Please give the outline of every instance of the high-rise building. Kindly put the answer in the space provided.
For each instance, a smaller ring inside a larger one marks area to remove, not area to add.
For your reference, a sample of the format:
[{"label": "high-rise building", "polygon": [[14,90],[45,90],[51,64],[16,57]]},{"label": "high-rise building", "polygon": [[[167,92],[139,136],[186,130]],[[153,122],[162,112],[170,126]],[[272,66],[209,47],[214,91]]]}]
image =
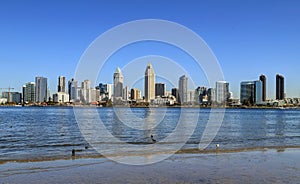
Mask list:
[{"label": "high-rise building", "polygon": [[216,102],[220,104],[224,104],[228,101],[229,97],[229,83],[225,81],[217,81],[216,84],[216,89],[215,93],[216,97]]},{"label": "high-rise building", "polygon": [[129,99],[129,93],[127,85],[124,89],[123,87],[123,100],[128,101]]},{"label": "high-rise building", "polygon": [[68,87],[69,101],[71,102],[75,102],[80,100],[79,98],[80,96],[78,94],[78,83],[73,77],[72,79],[68,81]]},{"label": "high-rise building", "polygon": [[285,98],[284,95],[285,91],[284,93],[284,77],[281,75],[277,74],[276,77],[276,99],[279,100],[283,100]]},{"label": "high-rise building", "polygon": [[26,89],[26,85],[23,85],[22,88],[22,102],[24,105],[25,101],[25,95]]},{"label": "high-rise building", "polygon": [[166,96],[166,85],[163,83],[155,83],[155,96],[160,96],[161,97]]},{"label": "high-rise building", "polygon": [[123,76],[119,67],[117,67],[113,77],[114,85],[114,95],[113,93],[114,99],[122,99],[123,95],[122,92],[123,94],[123,86],[124,80]]},{"label": "high-rise building", "polygon": [[199,87],[195,90],[197,101],[198,102],[201,104],[203,103],[203,101],[207,96],[207,88],[205,87]]},{"label": "high-rise building", "polygon": [[81,98],[82,102],[86,103],[90,103],[92,101],[91,96],[91,85],[89,80],[85,80],[82,82],[81,89]]},{"label": "high-rise building", "polygon": [[196,95],[195,90],[188,90],[187,95],[187,102],[192,103],[194,103],[196,99],[195,98],[195,93]]},{"label": "high-rise building", "polygon": [[259,80],[258,81],[254,81],[255,85],[255,104],[262,104],[263,100],[263,82]]},{"label": "high-rise building", "polygon": [[112,95],[112,84],[105,84],[101,83],[99,84],[100,94],[101,98],[104,99],[104,98],[111,99]]},{"label": "high-rise building", "polygon": [[251,104],[252,105],[254,104],[255,98],[255,85],[253,81],[243,81],[245,82],[241,82],[240,93],[240,102],[245,105]]},{"label": "high-rise building", "polygon": [[211,104],[214,103],[216,98],[215,93],[215,88],[210,88],[207,90],[208,102],[209,103]]},{"label": "high-rise building", "polygon": [[262,101],[266,101],[266,76],[265,75],[261,75],[259,79],[261,82],[262,80]]},{"label": "high-rise building", "polygon": [[179,80],[178,90],[179,96],[178,102],[180,103],[184,103],[188,102],[188,77],[185,75],[184,75],[180,77]]},{"label": "high-rise building", "polygon": [[47,99],[48,95],[48,91],[47,78],[43,77],[36,77],[35,79],[35,83],[36,91],[35,89],[36,94],[36,98],[35,102],[39,103],[41,102],[45,102],[49,99]]},{"label": "high-rise building", "polygon": [[179,96],[178,89],[176,88],[172,88],[171,90],[171,94],[175,97],[177,102],[179,102]]},{"label": "high-rise building", "polygon": [[23,99],[24,103],[31,103],[35,102],[36,98],[35,95],[36,97],[35,88],[35,83],[33,82],[28,82],[30,83],[26,83],[23,89]]},{"label": "high-rise building", "polygon": [[155,74],[151,63],[148,63],[147,68],[146,66],[145,77],[144,90],[145,96],[145,100],[146,102],[150,102],[151,100],[155,99]]},{"label": "high-rise building", "polygon": [[131,100],[137,100],[141,99],[141,91],[138,89],[131,89]]},{"label": "high-rise building", "polygon": [[244,105],[248,105],[261,104],[262,102],[262,81],[258,80],[259,81],[247,81],[241,82],[241,86],[240,91],[241,89],[240,96],[240,102]]},{"label": "high-rise building", "polygon": [[65,94],[66,90],[66,78],[63,76],[59,76],[58,79],[58,92],[64,92]]}]

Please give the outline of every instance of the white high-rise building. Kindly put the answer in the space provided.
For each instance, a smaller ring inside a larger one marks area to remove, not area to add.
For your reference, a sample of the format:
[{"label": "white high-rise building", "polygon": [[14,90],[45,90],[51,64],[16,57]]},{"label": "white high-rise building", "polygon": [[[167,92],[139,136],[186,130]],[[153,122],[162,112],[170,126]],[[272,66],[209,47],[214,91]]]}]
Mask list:
[{"label": "white high-rise building", "polygon": [[124,80],[123,76],[119,67],[117,67],[113,77],[114,85],[114,95],[113,93],[114,99],[122,99],[123,95],[123,86]]},{"label": "white high-rise building", "polygon": [[229,83],[225,81],[217,81],[216,84],[216,89],[215,93],[216,97],[216,102],[220,104],[223,104],[227,102],[229,97]]},{"label": "white high-rise building", "polygon": [[151,100],[155,99],[155,74],[151,63],[148,63],[148,64],[145,71],[145,76],[144,80],[145,79],[144,85],[145,101],[147,102],[151,102]]},{"label": "white high-rise building", "polygon": [[123,87],[123,100],[128,101],[129,99],[129,93],[127,85],[124,89]]},{"label": "white high-rise building", "polygon": [[185,75],[184,75],[179,78],[179,82],[178,89],[179,99],[177,99],[179,103],[187,103],[188,101],[188,77]]},{"label": "white high-rise building", "polygon": [[81,91],[81,98],[82,102],[86,103],[90,103],[91,101],[91,88],[90,81],[88,80],[84,80],[84,82],[82,82]]}]

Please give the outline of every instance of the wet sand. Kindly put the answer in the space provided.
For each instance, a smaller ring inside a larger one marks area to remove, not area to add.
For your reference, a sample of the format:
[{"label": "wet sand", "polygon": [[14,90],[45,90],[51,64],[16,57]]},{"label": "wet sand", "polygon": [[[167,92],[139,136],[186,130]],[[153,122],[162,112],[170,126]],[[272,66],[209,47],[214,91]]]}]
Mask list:
[{"label": "wet sand", "polygon": [[85,158],[73,160],[62,160],[39,162],[22,162],[24,163],[11,162],[0,165],[0,183],[298,183],[300,180],[300,149],[272,149],[256,151],[217,153],[200,154],[188,153],[176,154],[169,158],[161,162],[155,164],[140,166],[123,165],[104,158]]}]

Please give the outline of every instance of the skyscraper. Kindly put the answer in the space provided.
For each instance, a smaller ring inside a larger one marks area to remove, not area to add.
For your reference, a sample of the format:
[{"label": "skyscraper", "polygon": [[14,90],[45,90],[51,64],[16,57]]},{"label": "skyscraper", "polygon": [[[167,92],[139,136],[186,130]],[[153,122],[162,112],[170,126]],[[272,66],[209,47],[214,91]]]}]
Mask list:
[{"label": "skyscraper", "polygon": [[179,80],[179,90],[178,88],[179,97],[178,102],[180,103],[184,103],[188,102],[188,79],[186,75],[184,75],[180,77]]},{"label": "skyscraper", "polygon": [[195,90],[197,101],[198,102],[201,104],[203,103],[203,99],[206,95],[207,97],[207,88],[205,87],[199,87]]},{"label": "skyscraper", "polygon": [[59,76],[58,79],[58,92],[64,92],[65,94],[66,90],[66,81],[64,80],[66,80],[64,76]]},{"label": "skyscraper", "polygon": [[283,100],[284,98],[284,77],[281,75],[277,74],[276,77],[276,99],[279,100]]},{"label": "skyscraper", "polygon": [[78,89],[78,82],[74,80],[76,79],[72,78],[73,79],[69,80],[68,84],[68,88],[69,100],[70,102],[74,102],[78,100],[79,100]]},{"label": "skyscraper", "polygon": [[47,78],[43,77],[36,77],[35,80],[36,88],[35,92],[36,90],[36,100],[34,101],[38,102],[38,103],[47,101],[48,99],[47,100],[48,93]]},{"label": "skyscraper", "polygon": [[220,104],[223,104],[227,102],[229,97],[229,83],[225,81],[217,81],[216,84],[216,89],[215,93],[216,97],[216,102]]},{"label": "skyscraper", "polygon": [[213,104],[214,103],[216,99],[215,92],[215,88],[210,88],[207,90],[208,102],[208,103]]},{"label": "skyscraper", "polygon": [[153,99],[155,99],[155,74],[151,63],[148,63],[147,68],[146,66],[145,77],[144,90],[145,96],[145,100],[146,102],[150,102]]},{"label": "skyscraper", "polygon": [[126,101],[128,101],[129,97],[129,93],[127,85],[124,89],[123,87],[123,98],[122,99]]},{"label": "skyscraper", "polygon": [[171,94],[175,97],[177,102],[179,102],[179,96],[178,89],[176,88],[172,88],[171,90]]},{"label": "skyscraper", "polygon": [[259,81],[247,81],[241,82],[241,84],[240,91],[241,89],[240,96],[240,102],[244,105],[248,105],[261,104],[262,102],[262,81],[258,80]]},{"label": "skyscraper", "polygon": [[163,83],[155,83],[155,96],[161,96],[161,97],[165,96],[166,90],[166,85]]},{"label": "skyscraper", "polygon": [[123,95],[123,83],[124,81],[123,76],[119,67],[117,67],[113,77],[114,85],[114,94],[113,94],[115,99],[122,99]]},{"label": "skyscraper", "polygon": [[260,79],[261,82],[262,80],[262,101],[266,101],[266,76],[265,75],[261,75],[259,79]]},{"label": "skyscraper", "polygon": [[25,87],[23,91],[24,95],[23,93],[24,103],[28,102],[26,103],[30,103],[35,102],[36,98],[35,95],[36,97],[35,88],[35,83],[33,82],[28,82],[30,83],[26,83],[24,87]]},{"label": "skyscraper", "polygon": [[138,89],[131,89],[131,100],[136,100],[141,99],[141,91]]},{"label": "skyscraper", "polygon": [[100,83],[99,86],[100,92],[100,96],[104,98],[111,99],[112,93],[113,92],[112,89],[112,84],[106,84]]},{"label": "skyscraper", "polygon": [[82,82],[81,89],[81,100],[85,103],[90,103],[92,101],[91,96],[91,85],[89,80],[85,80]]}]

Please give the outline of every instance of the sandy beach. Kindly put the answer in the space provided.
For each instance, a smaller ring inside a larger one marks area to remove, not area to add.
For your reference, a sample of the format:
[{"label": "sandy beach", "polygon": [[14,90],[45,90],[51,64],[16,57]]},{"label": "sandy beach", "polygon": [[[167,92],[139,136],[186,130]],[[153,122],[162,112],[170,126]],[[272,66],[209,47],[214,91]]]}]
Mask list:
[{"label": "sandy beach", "polygon": [[224,153],[192,154],[193,153],[176,154],[169,158],[161,162],[154,164],[142,166],[123,165],[104,158],[84,158],[72,160],[61,160],[38,162],[11,162],[0,165],[0,183],[298,183],[300,180],[300,149],[293,149],[272,149],[255,151]]}]

